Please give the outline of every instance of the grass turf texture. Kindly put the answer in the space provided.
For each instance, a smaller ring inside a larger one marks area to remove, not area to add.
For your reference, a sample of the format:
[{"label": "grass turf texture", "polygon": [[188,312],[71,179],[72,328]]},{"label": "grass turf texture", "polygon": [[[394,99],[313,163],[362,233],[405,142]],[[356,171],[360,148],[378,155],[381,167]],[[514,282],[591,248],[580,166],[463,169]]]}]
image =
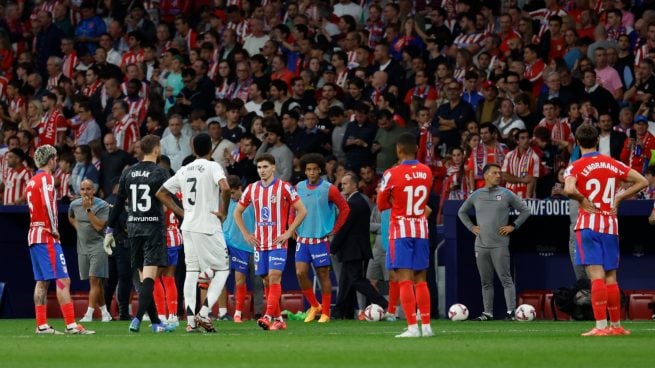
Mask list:
[{"label": "grass turf texture", "polygon": [[[300,321],[289,321],[287,331],[261,331],[253,320],[239,325],[230,322],[216,322],[217,334],[187,334],[181,325],[175,332],[166,334],[153,334],[145,321],[139,334],[128,333],[128,322],[86,323],[86,327],[98,331],[95,336],[35,336],[33,320],[0,320],[0,367],[14,368],[25,367],[160,367],[316,367],[326,368],[345,366],[368,367],[563,367],[645,367],[653,365],[653,343],[655,335],[655,322],[627,322],[623,325],[634,332],[629,336],[607,337],[580,337],[579,334],[593,327],[593,322],[455,322],[440,320],[432,323],[436,336],[432,338],[396,339],[394,335],[403,331],[405,321],[372,323],[356,321],[333,321],[326,325],[306,324]],[[59,330],[63,330],[63,320],[49,320],[50,324]]]}]

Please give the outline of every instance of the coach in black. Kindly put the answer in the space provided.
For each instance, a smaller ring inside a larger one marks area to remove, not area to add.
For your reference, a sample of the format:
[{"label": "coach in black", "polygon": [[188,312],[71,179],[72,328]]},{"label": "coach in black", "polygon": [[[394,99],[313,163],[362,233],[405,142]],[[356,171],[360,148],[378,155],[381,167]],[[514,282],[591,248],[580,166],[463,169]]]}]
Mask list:
[{"label": "coach in black", "polygon": [[[137,313],[129,328],[130,332],[138,332],[143,315],[147,312],[152,323],[152,332],[164,332],[171,331],[175,327],[164,324],[158,317],[153,299],[154,280],[158,275],[160,268],[166,267],[168,259],[165,238],[165,226],[163,206],[155,195],[157,191],[169,177],[168,172],[156,164],[157,160],[160,155],[160,138],[151,134],[141,139],[141,149],[144,155],[143,160],[124,172],[120,178],[116,204],[127,203],[128,217],[127,221],[128,241],[130,245],[132,267],[140,269],[142,284],[139,294],[139,305]],[[124,206],[115,205],[110,213],[105,240],[105,248],[114,246],[113,229],[118,223]]]}]

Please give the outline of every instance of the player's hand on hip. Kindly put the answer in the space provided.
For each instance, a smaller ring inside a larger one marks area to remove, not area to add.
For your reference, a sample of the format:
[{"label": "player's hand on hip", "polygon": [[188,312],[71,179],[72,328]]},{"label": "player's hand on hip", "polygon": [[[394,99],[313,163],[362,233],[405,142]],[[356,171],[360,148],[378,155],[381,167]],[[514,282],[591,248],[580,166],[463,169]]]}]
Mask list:
[{"label": "player's hand on hip", "polygon": [[478,226],[474,226],[472,230],[472,231],[477,237],[480,233],[480,227]]},{"label": "player's hand on hip", "polygon": [[51,234],[55,240],[60,240],[60,235],[59,233],[55,231],[56,232],[52,232]]},{"label": "player's hand on hip", "polygon": [[212,211],[211,213],[217,217],[222,222],[224,222],[227,216],[223,213],[219,211]]},{"label": "player's hand on hip", "polygon": [[107,254],[111,256],[113,253],[113,249],[115,246],[115,240],[112,233],[107,233],[104,238],[103,245],[104,250]]},{"label": "player's hand on hip", "polygon": [[290,231],[285,231],[284,233],[277,237],[274,241],[274,243],[278,244],[286,242],[291,236],[292,235],[288,232]]},{"label": "player's hand on hip", "polygon": [[581,203],[580,206],[582,209],[591,214],[594,214],[598,212],[598,210],[596,207],[589,199],[585,198],[584,198]]},{"label": "player's hand on hip", "polygon": [[508,226],[503,226],[499,228],[499,234],[502,236],[506,236],[513,232],[515,230],[514,226],[510,225],[506,225]]},{"label": "player's hand on hip", "polygon": [[250,244],[254,246],[259,246],[260,244],[258,240],[254,234],[248,234],[245,240]]}]

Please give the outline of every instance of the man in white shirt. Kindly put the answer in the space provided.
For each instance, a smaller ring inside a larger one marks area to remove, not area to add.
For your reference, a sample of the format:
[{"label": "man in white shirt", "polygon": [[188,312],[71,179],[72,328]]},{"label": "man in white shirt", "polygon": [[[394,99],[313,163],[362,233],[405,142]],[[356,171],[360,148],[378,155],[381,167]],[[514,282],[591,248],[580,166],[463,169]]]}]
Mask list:
[{"label": "man in white shirt", "polygon": [[185,157],[186,157],[192,154],[190,143],[190,136],[183,133],[183,126],[182,117],[179,115],[174,115],[169,119],[168,128],[171,134],[164,136],[161,141],[161,154],[169,157],[171,164],[171,168],[175,171],[179,170]]},{"label": "man in white shirt", "polygon": [[[224,171],[218,163],[211,161],[211,139],[208,134],[202,133],[194,137],[193,142],[196,160],[183,167],[161,187],[157,193],[157,198],[177,215],[184,218],[181,228],[183,233],[185,252],[186,276],[184,286],[185,303],[187,318],[187,332],[198,332],[200,326],[208,332],[216,332],[209,314],[223,289],[229,273],[228,253],[222,228],[221,221],[225,219],[230,198],[230,190]],[[199,313],[195,316],[196,302],[196,288],[200,276],[209,284],[206,299]],[[173,201],[173,193],[182,192],[183,210]],[[220,190],[220,203],[218,194]]]},{"label": "man in white shirt", "polygon": [[350,0],[340,0],[339,3],[335,4],[333,8],[334,8],[334,12],[332,13],[339,17],[345,15],[351,15],[356,21],[360,21],[362,13],[362,7],[354,3]]},{"label": "man in white shirt", "polygon": [[264,32],[264,25],[262,20],[257,18],[249,18],[249,26],[251,33],[245,38],[244,42],[243,47],[250,55],[254,55],[259,54],[265,43],[270,39],[269,35]]}]

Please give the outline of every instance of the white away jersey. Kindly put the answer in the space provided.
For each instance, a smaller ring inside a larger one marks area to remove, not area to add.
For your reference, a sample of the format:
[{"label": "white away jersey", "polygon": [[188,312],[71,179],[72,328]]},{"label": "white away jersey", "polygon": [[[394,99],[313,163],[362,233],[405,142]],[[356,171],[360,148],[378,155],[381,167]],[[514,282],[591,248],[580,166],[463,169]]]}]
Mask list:
[{"label": "white away jersey", "polygon": [[218,163],[204,159],[198,159],[179,169],[176,174],[164,183],[164,187],[172,193],[181,192],[183,197],[184,219],[180,230],[200,233],[211,234],[215,233],[217,230],[222,231],[221,223],[217,217],[210,212],[219,211],[219,197],[220,199],[219,181],[226,178],[225,174],[222,168]]}]

